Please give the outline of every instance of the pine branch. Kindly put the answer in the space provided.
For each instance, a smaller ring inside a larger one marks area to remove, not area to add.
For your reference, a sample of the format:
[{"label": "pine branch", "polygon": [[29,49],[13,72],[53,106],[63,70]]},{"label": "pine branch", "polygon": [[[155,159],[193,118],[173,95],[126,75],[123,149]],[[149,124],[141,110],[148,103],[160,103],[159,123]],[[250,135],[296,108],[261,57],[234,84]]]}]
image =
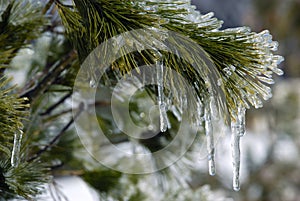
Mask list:
[{"label": "pine branch", "polygon": [[[69,9],[58,5],[59,12],[69,38],[78,52],[80,64],[92,53],[94,61],[90,61],[88,72],[83,72],[92,83],[99,80],[99,73],[105,68],[101,64],[119,54],[123,56],[110,63],[110,67],[100,81],[104,85],[113,85],[121,78],[132,74],[132,70],[140,71],[138,66],[156,64],[153,70],[156,74],[157,89],[148,90],[158,98],[161,132],[166,132],[168,125],[168,117],[166,111],[166,100],[162,97],[167,94],[169,107],[180,108],[181,115],[187,112],[191,124],[204,128],[206,136],[210,175],[215,175],[213,125],[212,121],[221,118],[226,125],[231,127],[232,132],[233,180],[233,190],[239,190],[240,148],[240,138],[245,134],[245,111],[252,106],[259,108],[263,106],[262,99],[267,100],[272,96],[271,89],[268,85],[274,84],[273,74],[282,75],[283,71],[277,67],[283,61],[283,57],[272,53],[277,50],[278,44],[266,30],[256,34],[247,27],[241,27],[221,30],[223,22],[213,17],[213,13],[202,15],[187,1],[140,0],[136,1],[106,0],[74,0],[75,9]],[[110,47],[105,43],[111,39],[115,44]],[[128,47],[132,48],[135,52],[126,53]],[[175,79],[177,73],[185,79]],[[164,89],[165,84],[169,87],[167,93]],[[97,53],[92,51],[96,48],[100,48]],[[188,90],[190,85],[193,90]],[[100,51],[102,55],[97,55]]]},{"label": "pine branch", "polygon": [[25,162],[20,164],[18,167],[13,167],[10,165],[10,161],[5,161],[1,160],[0,163],[1,186],[0,187],[0,199],[5,199],[5,200],[13,198],[18,198],[23,197],[28,200],[33,200],[35,195],[40,194],[43,190],[43,184],[49,182],[49,169],[45,168],[45,166],[39,162],[33,161],[30,163]]},{"label": "pine branch", "polygon": [[66,95],[61,98],[58,102],[51,106],[44,112],[39,115],[45,116],[43,115],[48,115],[56,108],[60,105],[73,94],[71,93],[67,93]]},{"label": "pine branch", "polygon": [[44,17],[41,12],[41,6],[32,4],[27,0],[23,2],[16,2],[16,1],[9,3],[11,1],[0,1],[0,7],[5,9],[1,14],[0,31],[0,41],[1,45],[0,50],[0,70],[2,71],[7,68],[12,59],[15,56],[19,49],[29,44],[32,39],[36,38],[39,34],[46,21]]},{"label": "pine branch", "polygon": [[[164,1],[138,1],[132,4],[126,1],[113,0],[105,1],[88,0],[80,1],[74,0],[77,11],[59,7],[60,13],[68,35],[78,51],[81,62],[96,47],[104,41],[117,35],[135,29],[153,27],[174,31],[190,38],[199,44],[208,54],[217,68],[218,77],[217,78],[222,86],[221,88],[225,94],[227,107],[233,119],[237,109],[237,104],[247,108],[252,105],[257,108],[262,106],[261,96],[265,100],[271,97],[270,88],[263,83],[270,84],[274,82],[271,78],[273,72],[281,75],[283,72],[276,66],[284,59],[280,56],[274,55],[271,52],[277,49],[277,42],[271,41],[271,36],[267,30],[257,34],[253,32],[247,27],[220,30],[222,22],[213,17],[212,13],[202,15],[195,11],[189,2],[176,2],[168,3]],[[182,66],[186,66],[187,73],[182,75],[188,79],[196,80],[198,88],[206,89],[205,85],[198,81],[205,78],[201,75],[196,75],[194,69],[182,61],[175,58],[171,54],[171,60],[165,60],[166,65],[182,73]],[[123,60],[114,63],[114,68],[118,68],[121,72],[129,73],[136,65],[136,58],[131,55],[126,55]],[[144,54],[140,53],[138,57],[146,63],[152,62],[156,60],[155,56],[147,50]],[[157,36],[153,36],[152,40],[162,40]],[[174,42],[180,45],[185,43],[184,38],[182,42]],[[219,105],[223,104],[221,100],[217,100]],[[203,96],[198,94],[200,98]]]},{"label": "pine branch", "polygon": [[33,87],[27,91],[22,94],[21,97],[25,97],[29,98],[30,101],[36,100],[37,96],[41,95],[42,94],[47,90],[48,90],[51,85],[53,85],[58,78],[60,74],[71,66],[70,64],[72,60],[76,59],[76,55],[74,51],[72,49],[67,55],[58,62],[55,63],[52,68],[51,72],[47,73],[43,79]]},{"label": "pine branch", "polygon": [[29,105],[24,103],[27,99],[25,98],[18,98],[17,95],[12,93],[14,87],[8,87],[9,79],[2,77],[0,80],[0,127],[1,125],[0,136],[1,141],[0,148],[0,155],[6,157],[10,157],[11,154],[12,144],[14,133],[23,128],[23,124],[22,121],[29,115],[28,111],[26,111],[29,107]]},{"label": "pine branch", "polygon": [[[131,75],[131,71],[143,65],[162,64],[178,73],[188,81],[173,80],[174,76],[173,71],[168,71],[170,91],[162,90],[153,87],[146,88],[155,101],[161,93],[172,94],[178,94],[170,98],[171,104],[178,108],[184,105],[182,101],[188,98],[188,102],[183,110],[188,110],[191,121],[197,120],[201,117],[196,117],[200,103],[207,112],[202,117],[206,122],[210,121],[211,97],[215,98],[216,104],[227,118],[228,111],[231,118],[227,123],[239,121],[238,114],[242,108],[249,108],[251,104],[256,107],[262,106],[261,98],[269,99],[271,95],[271,89],[263,83],[271,84],[275,81],[271,78],[273,73],[280,75],[284,72],[277,68],[283,57],[273,54],[278,44],[272,40],[271,35],[266,31],[256,34],[246,27],[220,30],[222,22],[213,17],[211,13],[202,15],[194,10],[189,1],[140,0],[134,1],[112,0],[74,0],[74,5],[64,5],[58,0],[50,0],[44,8],[37,6],[29,1],[8,4],[0,0],[4,10],[1,15],[0,30],[0,43],[4,45],[0,47],[0,88],[0,155],[5,157],[0,163],[0,198],[13,198],[20,196],[30,200],[39,192],[40,185],[49,180],[42,177],[49,174],[49,161],[44,161],[46,165],[37,162],[50,152],[66,133],[84,108],[82,103],[74,117],[70,119],[48,144],[35,152],[29,148],[34,142],[30,140],[36,136],[31,135],[23,146],[20,158],[22,162],[16,167],[12,167],[9,161],[14,133],[23,126],[22,121],[27,114],[25,109],[29,106],[17,95],[11,95],[12,89],[6,87],[8,81],[3,76],[3,69],[7,68],[19,49],[30,43],[32,39],[36,38],[45,25],[44,15],[54,3],[59,12],[68,37],[78,52],[79,60],[81,64],[95,48],[107,40],[125,33],[132,32],[132,36],[139,42],[131,45],[132,41],[125,41],[125,46],[147,44],[143,50],[130,53],[123,56],[112,63],[104,79],[110,79],[113,85],[122,76]],[[40,80],[32,88],[28,88],[20,97],[28,97],[31,104],[40,101],[43,93],[56,91],[51,87],[55,84],[60,84],[71,87],[80,67],[77,60],[77,54],[72,50],[56,62],[50,62],[45,66]],[[175,45],[173,53],[180,47],[181,52],[186,59],[179,58],[179,56],[164,50],[158,50],[151,47],[155,43],[163,44],[165,43]],[[27,133],[33,130],[40,134],[48,134],[46,130],[40,129],[38,119],[41,114],[32,114],[31,118],[32,122],[28,123]],[[151,151],[155,151],[161,148],[157,141],[168,132],[161,132],[158,138],[138,141]],[[69,93],[47,108],[42,115],[48,115],[69,97]],[[89,181],[101,190],[106,191],[92,176],[97,171],[85,174]],[[47,123],[55,125],[52,120],[72,110],[65,110],[47,118]],[[204,51],[202,56],[190,54],[198,50],[192,43],[197,43]],[[188,97],[185,95],[186,85],[190,85],[195,92]],[[98,74],[93,65],[88,73],[91,79]],[[105,59],[107,55],[100,55],[97,62],[101,63],[101,59]],[[134,34],[137,29],[144,30],[144,34]],[[100,101],[93,105],[106,106],[106,103]],[[118,180],[120,175],[116,175],[116,181],[107,180],[113,184]],[[179,33],[176,37],[172,36],[169,32]],[[207,58],[207,63],[202,59],[204,54]],[[120,47],[119,52],[125,52],[124,48]],[[35,153],[28,158],[28,153]],[[208,61],[214,64],[209,66]],[[219,95],[216,91],[222,91]],[[212,159],[213,154],[209,153]]]}]

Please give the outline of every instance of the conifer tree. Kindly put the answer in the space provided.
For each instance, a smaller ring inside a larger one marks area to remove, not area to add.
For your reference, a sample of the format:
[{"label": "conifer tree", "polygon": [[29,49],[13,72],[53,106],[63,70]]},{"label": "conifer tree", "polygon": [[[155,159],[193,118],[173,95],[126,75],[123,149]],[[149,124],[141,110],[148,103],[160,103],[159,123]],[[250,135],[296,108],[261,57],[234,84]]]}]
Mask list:
[{"label": "conifer tree", "polygon": [[[262,107],[262,100],[268,100],[272,96],[270,84],[274,84],[273,74],[282,75],[283,71],[277,67],[284,59],[280,56],[272,53],[277,50],[278,44],[266,30],[259,33],[252,32],[248,27],[222,29],[222,22],[214,17],[212,12],[202,16],[188,0],[76,0],[72,2],[59,0],[40,1],[26,0],[0,0],[0,117],[0,200],[19,199],[35,200],[46,184],[51,184],[55,175],[78,175],[99,192],[100,197],[105,200],[149,200],[153,199],[170,200],[190,200],[208,199],[206,186],[192,192],[188,185],[187,178],[179,173],[189,172],[187,165],[196,159],[194,155],[205,141],[210,175],[215,175],[215,147],[216,135],[222,125],[231,129],[233,157],[233,190],[239,190],[240,148],[239,142],[245,131],[245,113],[252,105],[256,108]],[[120,148],[124,143],[130,148],[151,157],[151,167],[145,167],[144,160],[137,157],[134,161],[106,148],[105,142]],[[151,189],[160,193],[161,198],[154,197],[141,189],[142,182],[152,182],[148,175],[138,176],[134,173],[148,173],[148,168],[164,179],[161,190]],[[19,60],[18,66],[25,72],[25,82],[16,87],[7,75]],[[93,124],[89,114],[95,115],[95,120],[104,133],[102,137],[95,137]],[[130,117],[137,127],[132,127],[124,117]],[[154,104],[158,107],[152,115],[149,107]],[[185,158],[186,163],[177,161],[179,155]],[[130,109],[130,116],[123,116],[125,109]],[[156,126],[158,130],[155,136],[149,136]],[[129,95],[131,99],[126,102],[123,96]],[[145,117],[143,110],[149,111],[149,117]],[[86,95],[94,94],[92,102]],[[159,126],[151,124],[156,118]],[[134,94],[129,93],[135,88]],[[118,127],[117,123],[125,125]]]}]

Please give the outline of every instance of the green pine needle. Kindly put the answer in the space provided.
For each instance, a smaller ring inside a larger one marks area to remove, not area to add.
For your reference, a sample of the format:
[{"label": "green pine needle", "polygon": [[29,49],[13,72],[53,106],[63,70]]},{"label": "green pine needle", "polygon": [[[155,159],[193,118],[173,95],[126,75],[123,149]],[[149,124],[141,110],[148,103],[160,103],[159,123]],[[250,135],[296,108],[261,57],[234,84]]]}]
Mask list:
[{"label": "green pine needle", "polygon": [[[273,84],[272,73],[280,75],[284,73],[276,66],[284,59],[280,56],[271,53],[277,49],[277,42],[272,41],[272,37],[267,30],[260,33],[254,33],[247,27],[243,27],[220,30],[223,22],[213,17],[212,13],[202,15],[193,9],[189,1],[137,1],[103,0],[74,0],[75,10],[59,5],[59,9],[67,34],[78,51],[81,63],[99,44],[113,37],[125,32],[137,29],[146,29],[150,27],[158,28],[161,32],[166,31],[173,31],[191,39],[198,44],[206,51],[207,55],[215,65],[215,69],[210,70],[215,71],[217,82],[215,88],[221,90],[225,98],[219,98],[217,101],[221,111],[225,114],[227,109],[233,120],[238,106],[249,108],[252,105],[257,108],[262,107],[262,99],[267,100],[272,96],[270,87],[264,84]],[[171,54],[160,51],[163,56],[165,66],[169,67],[182,74],[182,76],[188,80],[192,80],[194,87],[197,92],[197,96],[201,99],[205,96],[209,96],[205,82],[205,76],[201,73],[202,69],[209,69],[205,64],[202,58],[192,58],[198,68],[196,71],[190,63],[192,61],[182,61]],[[146,49],[145,51],[133,54],[128,54],[112,64],[113,69],[117,69],[123,75],[130,74],[130,71],[142,64],[154,63],[157,59],[156,53]],[[158,34],[151,36],[153,40],[164,42]],[[174,44],[187,44],[183,37],[182,41],[174,41]],[[186,50],[184,57],[189,58],[189,50]],[[106,56],[100,54],[99,59]],[[179,89],[185,88],[181,85]]]},{"label": "green pine needle", "polygon": [[42,12],[42,4],[32,4],[29,0],[23,1],[14,1],[0,0],[0,57],[0,70],[8,67],[12,59],[17,53],[20,48],[26,46],[30,41],[38,36],[46,22]]},{"label": "green pine needle", "polygon": [[13,144],[13,137],[15,132],[23,128],[23,124],[22,121],[25,120],[28,113],[27,108],[28,110],[29,105],[25,103],[27,98],[18,98],[17,95],[12,93],[14,87],[8,87],[8,84],[11,79],[4,78],[3,76],[0,80],[0,124],[1,130],[0,137],[1,141],[0,148],[0,155],[3,156],[3,153],[6,157],[10,157],[11,151]]},{"label": "green pine needle", "polygon": [[0,182],[4,185],[0,185],[0,199],[16,198],[20,198],[22,197],[28,200],[33,200],[34,197],[42,192],[44,190],[43,184],[49,182],[50,178],[48,174],[50,169],[45,168],[45,166],[39,162],[35,161],[29,163],[25,162],[21,163],[18,167],[11,167],[10,161],[4,161],[0,160],[0,175],[3,175],[3,181]]}]

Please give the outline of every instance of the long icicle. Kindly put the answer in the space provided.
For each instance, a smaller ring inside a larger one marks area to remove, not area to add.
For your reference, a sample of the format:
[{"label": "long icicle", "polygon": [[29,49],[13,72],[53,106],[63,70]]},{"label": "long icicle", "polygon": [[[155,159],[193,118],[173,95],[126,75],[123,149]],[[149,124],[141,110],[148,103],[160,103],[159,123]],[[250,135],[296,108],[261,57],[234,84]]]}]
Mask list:
[{"label": "long icicle", "polygon": [[20,129],[18,129],[14,134],[14,142],[12,151],[11,156],[11,164],[13,167],[17,167],[19,163],[20,153],[21,143],[23,135],[23,131]]},{"label": "long icicle", "polygon": [[231,144],[232,148],[233,168],[233,189],[236,191],[240,190],[240,183],[239,179],[240,175],[240,139],[245,133],[245,108],[241,106],[238,106],[238,109],[237,114],[235,118],[237,119],[233,120],[232,121],[231,125],[232,135]]},{"label": "long icicle", "polygon": [[240,172],[240,138],[239,134],[237,130],[236,123],[232,123],[232,135],[231,144],[232,148],[233,168],[233,189],[236,191],[238,191],[240,188],[239,176]]},{"label": "long icicle", "polygon": [[160,130],[161,132],[165,132],[167,130],[168,126],[168,119],[166,111],[166,104],[164,98],[164,67],[162,62],[158,61],[156,63],[156,72],[158,95],[158,102],[160,117]]},{"label": "long icicle", "polygon": [[213,133],[213,127],[211,119],[211,114],[210,107],[211,106],[207,105],[205,107],[205,131],[207,144],[208,158],[208,162],[209,174],[213,176],[216,172],[215,163],[215,149]]}]

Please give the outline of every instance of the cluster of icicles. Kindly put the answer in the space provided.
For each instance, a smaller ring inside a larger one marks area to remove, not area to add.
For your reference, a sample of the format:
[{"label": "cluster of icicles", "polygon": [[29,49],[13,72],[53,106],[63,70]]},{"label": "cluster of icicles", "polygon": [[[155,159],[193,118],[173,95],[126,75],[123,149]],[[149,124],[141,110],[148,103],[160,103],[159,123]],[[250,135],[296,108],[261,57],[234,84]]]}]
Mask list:
[{"label": "cluster of icicles", "polygon": [[[272,51],[277,51],[278,45],[277,41],[272,41],[272,35],[266,30],[254,35],[248,27],[242,27],[227,29],[220,31],[223,22],[213,17],[214,15],[212,12],[204,15],[202,15],[195,9],[190,0],[181,0],[181,5],[173,4],[171,0],[167,0],[162,7],[169,9],[186,9],[189,14],[178,14],[177,18],[180,23],[190,23],[197,24],[199,28],[205,27],[211,31],[222,32],[228,34],[232,32],[236,34],[243,33],[244,35],[237,37],[241,42],[252,43],[256,50],[248,50],[256,54],[260,54],[260,58],[251,58],[251,52],[249,57],[254,61],[246,69],[251,71],[252,75],[256,80],[249,79],[250,81],[240,77],[238,81],[241,86],[236,86],[239,90],[240,95],[236,96],[233,92],[228,89],[229,95],[233,97],[237,104],[236,109],[231,111],[231,133],[232,138],[231,143],[233,163],[233,189],[237,191],[240,189],[239,179],[240,171],[240,139],[245,133],[245,111],[252,105],[256,108],[263,107],[261,99],[267,100],[272,97],[271,88],[262,83],[275,84],[271,74],[283,75],[283,71],[277,67],[284,60],[282,56],[277,55],[273,55]],[[196,116],[196,121],[204,121],[204,127],[207,143],[209,175],[215,175],[215,150],[212,119],[216,108],[213,94],[208,102],[203,103],[199,99],[197,103],[198,119]],[[160,113],[160,128],[163,133],[169,124],[166,112],[167,108],[163,90],[163,69],[160,63],[157,66],[158,98],[158,102]],[[231,65],[223,69],[225,77],[219,78],[216,82],[218,86],[222,86],[224,82],[236,73],[236,67]],[[149,4],[146,10],[151,10],[155,13],[162,8]],[[149,2],[162,2],[162,0],[149,0]],[[173,111],[176,117],[178,110]],[[146,5],[144,0],[140,4]],[[242,87],[247,85],[249,89]]]},{"label": "cluster of icicles", "polygon": [[[260,95],[266,100],[272,97],[271,90],[268,86],[261,84],[256,87],[257,94],[249,94],[247,91],[239,90],[243,93],[240,98],[244,100],[240,103],[244,103],[237,105],[236,110],[231,112],[231,130],[232,141],[231,141],[233,164],[233,190],[240,190],[239,178],[240,172],[240,139],[245,133],[245,114],[246,108],[250,107],[246,103],[248,101],[257,108],[262,106],[261,99],[256,95]],[[277,42],[272,41],[272,37],[267,30],[258,34],[248,36],[248,38],[242,37],[241,40],[247,40],[246,42],[254,43],[257,51],[263,56],[259,59],[259,64],[251,66],[255,70],[255,77],[262,82],[273,85],[272,72],[282,76],[283,72],[276,66],[283,61],[282,56],[274,55],[270,51],[276,51],[278,46]],[[213,124],[212,120],[215,112],[215,96],[210,96],[208,101],[202,102],[199,99],[196,104],[197,109],[196,112],[196,124],[199,125],[203,122],[207,143],[209,175],[215,175],[216,171],[215,164],[215,149],[213,131]],[[170,108],[179,121],[183,110],[178,111],[178,108],[169,105],[169,97],[165,96],[164,91],[165,78],[164,73],[164,65],[160,62],[156,62],[156,75],[158,96],[157,100],[159,108],[160,126],[161,132],[165,132],[170,125],[167,114],[167,113]],[[190,14],[177,16],[182,19],[181,23],[193,22],[198,24],[198,27],[210,27],[211,30],[218,30],[221,26],[222,22],[213,17],[213,13],[209,13],[205,15],[201,15],[198,11],[195,11],[195,7],[190,5],[190,0],[182,0],[182,5],[173,4],[171,0],[164,1],[166,7],[177,9],[183,8],[188,10]],[[12,150],[11,165],[15,167],[18,165],[19,161],[20,149],[23,131],[19,130],[14,134],[14,145]],[[247,27],[241,27],[239,28],[223,30],[225,34],[231,31],[235,33],[246,33],[250,32]],[[231,77],[236,69],[232,66],[223,69],[227,78]],[[219,87],[224,82],[223,78],[215,81]],[[142,6],[147,7],[144,1],[136,1]],[[146,2],[164,2],[161,0],[149,0]],[[93,79],[90,86],[95,88],[95,82]],[[150,10],[156,11],[154,6],[151,3]],[[247,84],[245,80],[245,85]]]},{"label": "cluster of icicles", "polygon": [[[204,122],[205,135],[206,137],[208,166],[209,172],[212,176],[216,174],[215,161],[215,149],[212,118],[216,115],[216,106],[215,99],[212,95],[209,100],[207,105],[205,105],[198,99],[197,106],[197,111],[198,119],[196,116],[196,125],[201,125],[201,122]],[[233,164],[233,189],[237,192],[240,188],[239,178],[240,172],[240,139],[245,133],[245,114],[246,108],[238,105],[237,113],[231,121],[232,141],[231,141]],[[160,131],[165,132],[170,124],[168,119],[167,112],[167,102],[166,98],[164,94],[164,65],[160,62],[156,62],[156,71],[157,85],[158,95],[157,100],[159,108],[160,126]],[[171,110],[174,113],[178,113],[178,110],[173,110],[174,108],[173,106]],[[177,116],[182,114],[173,114]]]}]

